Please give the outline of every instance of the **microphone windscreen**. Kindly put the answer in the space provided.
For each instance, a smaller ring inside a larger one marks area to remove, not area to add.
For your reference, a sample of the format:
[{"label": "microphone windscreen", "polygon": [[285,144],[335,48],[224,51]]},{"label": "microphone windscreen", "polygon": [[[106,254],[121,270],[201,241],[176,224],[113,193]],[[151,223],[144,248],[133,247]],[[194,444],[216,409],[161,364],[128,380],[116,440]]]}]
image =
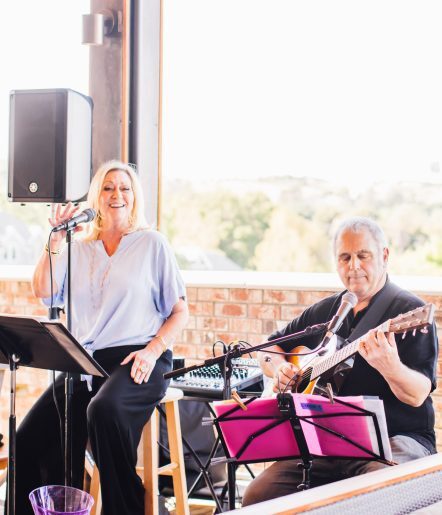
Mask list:
[{"label": "microphone windscreen", "polygon": [[87,217],[87,222],[89,222],[93,220],[96,216],[96,211],[92,208],[88,208],[83,211],[83,212]]},{"label": "microphone windscreen", "polygon": [[342,302],[345,302],[349,303],[352,307],[355,307],[358,301],[358,299],[356,295],[352,292],[349,291],[345,293],[342,298]]}]

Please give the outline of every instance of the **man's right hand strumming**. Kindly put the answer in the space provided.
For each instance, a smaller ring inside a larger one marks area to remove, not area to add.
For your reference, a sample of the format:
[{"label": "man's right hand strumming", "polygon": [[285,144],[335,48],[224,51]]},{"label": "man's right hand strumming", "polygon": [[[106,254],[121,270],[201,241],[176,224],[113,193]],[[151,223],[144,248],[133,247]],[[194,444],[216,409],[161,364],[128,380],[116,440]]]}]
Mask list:
[{"label": "man's right hand strumming", "polygon": [[[284,350],[275,344],[264,351],[258,353],[258,358],[263,372],[267,377],[271,378],[273,383],[272,388],[273,392],[287,391],[291,391],[294,381],[294,377],[299,369],[296,365],[292,364],[286,360]],[[270,391],[267,386],[267,393],[270,393]]]},{"label": "man's right hand strumming", "polygon": [[273,377],[273,391],[277,393],[284,391],[290,392],[295,384],[295,377],[298,371],[299,371],[299,367],[291,363],[285,361],[279,365]]}]

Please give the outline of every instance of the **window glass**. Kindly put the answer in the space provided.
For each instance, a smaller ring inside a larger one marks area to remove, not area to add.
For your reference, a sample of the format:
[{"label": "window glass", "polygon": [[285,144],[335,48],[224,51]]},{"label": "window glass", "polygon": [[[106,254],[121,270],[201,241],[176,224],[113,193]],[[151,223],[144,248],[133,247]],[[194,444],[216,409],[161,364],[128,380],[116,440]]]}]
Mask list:
[{"label": "window glass", "polygon": [[35,264],[48,233],[47,219],[50,213],[46,204],[34,203],[21,204],[8,202],[7,195],[9,120],[9,92],[15,90],[69,88],[88,95],[88,48],[81,45],[81,15],[89,12],[90,1],[81,0],[71,2],[64,0],[42,0],[35,2],[28,0],[16,0],[2,3],[2,29],[0,33],[0,60],[2,73],[0,86],[0,264]]},{"label": "window glass", "polygon": [[164,0],[163,154],[162,228],[170,238],[183,268],[198,269],[321,272],[332,270],[330,234],[337,220],[354,214],[376,218],[384,228],[392,246],[391,266],[395,273],[436,274],[442,270],[442,217],[441,192],[442,130],[441,1],[414,2],[406,0],[343,1],[251,0]]}]

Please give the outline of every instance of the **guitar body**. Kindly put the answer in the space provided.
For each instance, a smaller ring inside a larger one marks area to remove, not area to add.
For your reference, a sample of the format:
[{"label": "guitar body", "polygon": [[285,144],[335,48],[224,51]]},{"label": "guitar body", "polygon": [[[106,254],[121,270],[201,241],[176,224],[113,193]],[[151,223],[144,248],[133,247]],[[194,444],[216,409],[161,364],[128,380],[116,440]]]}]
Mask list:
[{"label": "guitar body", "polygon": [[337,338],[335,334],[332,338],[321,356],[315,354],[303,355],[308,353],[312,350],[304,346],[299,346],[293,349],[290,353],[300,354],[300,356],[287,356],[287,360],[300,369],[294,380],[292,391],[298,393],[310,394],[315,393],[315,389],[322,392],[324,388],[321,386],[322,378],[321,377],[311,378],[312,371],[314,366],[328,356],[335,354],[337,347]]},{"label": "guitar body", "polygon": [[[299,368],[299,372],[292,388],[292,392],[310,394],[314,391],[316,385],[317,379],[313,380],[310,380],[310,376],[308,374],[310,362],[312,361],[311,356],[309,361],[309,356],[287,356],[287,360],[294,365]],[[291,353],[295,353],[304,354],[310,351],[310,349],[304,346],[297,346],[296,348],[292,349]],[[303,373],[307,374],[303,381]]]}]

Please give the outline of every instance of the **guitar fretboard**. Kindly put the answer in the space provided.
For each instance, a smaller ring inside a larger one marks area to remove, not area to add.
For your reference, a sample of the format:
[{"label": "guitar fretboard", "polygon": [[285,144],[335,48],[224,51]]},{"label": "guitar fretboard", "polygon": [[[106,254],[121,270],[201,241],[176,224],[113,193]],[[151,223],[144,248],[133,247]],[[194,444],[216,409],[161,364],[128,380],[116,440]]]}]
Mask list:
[{"label": "guitar fretboard", "polygon": [[[315,379],[356,353],[358,350],[359,344],[366,335],[365,335],[349,343],[339,350],[334,353],[330,355],[325,357],[313,366],[310,381]],[[379,326],[377,329],[379,329],[385,332],[389,331],[389,320]]]}]

